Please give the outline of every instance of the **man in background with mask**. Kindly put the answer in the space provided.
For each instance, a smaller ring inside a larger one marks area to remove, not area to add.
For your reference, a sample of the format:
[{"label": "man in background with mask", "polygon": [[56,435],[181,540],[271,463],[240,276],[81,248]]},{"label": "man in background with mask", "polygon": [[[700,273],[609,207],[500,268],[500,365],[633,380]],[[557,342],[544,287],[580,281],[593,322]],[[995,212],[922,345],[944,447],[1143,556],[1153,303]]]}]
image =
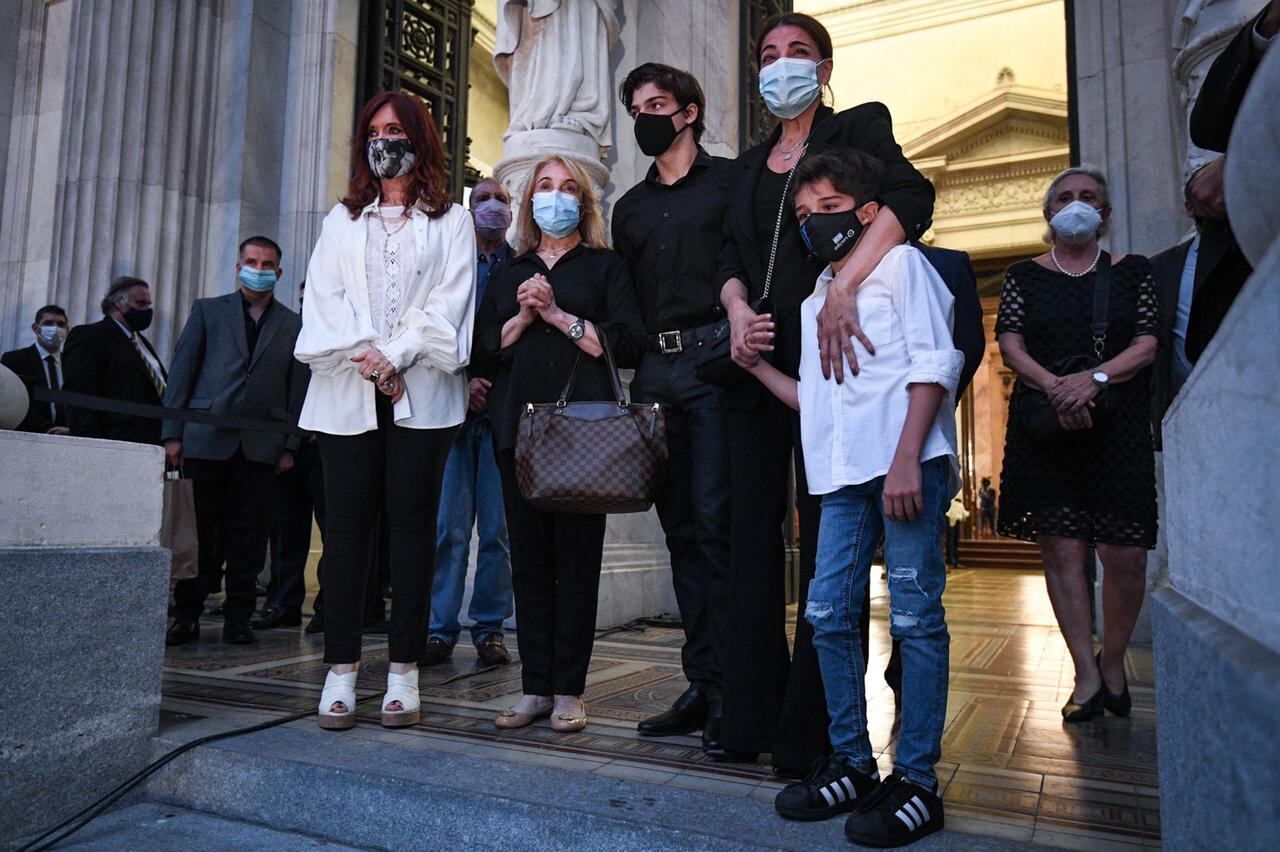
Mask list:
[{"label": "man in background with mask", "polygon": [[[288,471],[301,438],[298,434],[231,429],[217,426],[166,420],[163,425],[166,462],[193,479],[199,548],[199,576],[179,582],[175,590],[175,618],[166,635],[166,645],[181,645],[199,638],[198,620],[225,556],[226,567],[223,642],[247,645],[255,640],[249,624],[256,600],[255,579],[261,570],[274,514],[272,498],[275,475]],[[272,292],[280,274],[281,248],[267,237],[253,236],[241,243],[236,268],[238,288],[230,295],[196,300],[176,348],[164,402],[167,408],[192,410],[295,426],[300,411],[307,380],[306,369],[292,357],[301,317],[276,301]]]},{"label": "man in background with mask", "polygon": [[[110,399],[153,405],[161,405],[167,382],[167,373],[154,347],[143,333],[151,324],[153,316],[151,291],[147,282],[136,277],[119,277],[114,280],[101,304],[104,317],[101,321],[76,327],[68,336],[64,346],[65,390]],[[160,445],[160,420],[143,417],[68,407],[69,426],[73,435]]]},{"label": "man in background with mask", "polygon": [[[503,665],[511,661],[504,644],[504,620],[511,616],[513,596],[509,547],[499,472],[493,446],[493,434],[487,414],[487,395],[493,383],[483,378],[470,378],[468,412],[445,467],[437,525],[438,534],[436,567],[433,581],[429,635],[422,661],[425,666],[447,662],[462,631],[458,618],[464,594],[473,524],[477,527],[479,541],[476,572],[468,615],[471,620],[470,635],[482,666]],[[475,225],[477,252],[476,303],[481,300],[490,272],[512,254],[505,235],[512,219],[509,194],[500,183],[489,177],[473,187],[469,202]]]},{"label": "man in background with mask", "polygon": [[681,660],[689,687],[666,712],[639,722],[637,731],[646,736],[679,735],[702,729],[705,752],[714,759],[734,759],[721,745],[721,654],[732,651],[722,633],[729,554],[729,485],[720,388],[697,379],[695,351],[710,342],[713,325],[722,318],[717,276],[723,219],[731,204],[728,161],[710,156],[698,143],[704,129],[705,99],[698,81],[689,72],[648,62],[630,72],[620,87],[620,99],[635,121],[634,132],[640,151],[655,159],[645,178],[616,203],[612,225],[613,244],[630,266],[647,332],[645,351],[631,387],[633,400],[663,404],[670,457],[667,479],[655,502],[671,556],[673,583],[686,639]]},{"label": "man in background with mask", "polygon": [[[62,389],[63,381],[61,350],[68,333],[68,322],[65,310],[57,305],[47,305],[37,310],[32,328],[36,342],[31,346],[6,352],[0,358],[0,364],[10,369],[32,388],[44,387],[56,391]],[[24,419],[17,427],[18,431],[63,435],[69,434],[65,407],[54,403],[38,402],[33,400]]]}]

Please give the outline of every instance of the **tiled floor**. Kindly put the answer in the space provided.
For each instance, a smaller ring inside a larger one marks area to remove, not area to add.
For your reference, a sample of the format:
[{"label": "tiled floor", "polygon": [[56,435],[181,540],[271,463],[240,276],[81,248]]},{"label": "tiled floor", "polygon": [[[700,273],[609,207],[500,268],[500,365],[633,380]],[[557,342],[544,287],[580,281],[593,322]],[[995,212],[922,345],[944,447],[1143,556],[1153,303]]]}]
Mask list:
[{"label": "tiled floor", "polygon": [[[1151,653],[1148,648],[1131,649],[1126,665],[1135,707],[1130,718],[1107,717],[1084,725],[1064,726],[1058,710],[1071,690],[1072,669],[1038,572],[964,569],[951,573],[945,599],[951,635],[951,683],[940,773],[949,829],[1085,850],[1160,845]],[[363,702],[356,736],[430,748],[756,798],[765,810],[781,784],[766,765],[716,764],[705,759],[695,737],[639,738],[634,722],[667,707],[685,687],[679,664],[680,632],[670,628],[647,628],[639,632],[613,632],[598,640],[588,679],[589,728],[575,735],[555,734],[544,723],[502,734],[490,722],[519,692],[519,665],[477,673],[475,653],[462,642],[450,664],[422,671],[424,714],[420,726],[391,733],[377,725],[376,703]],[[296,630],[261,631],[256,646],[222,646],[216,621],[206,620],[202,642],[167,651],[164,707],[169,713],[228,716],[314,707],[325,670],[321,640]],[[881,674],[889,652],[886,595],[882,578],[873,587],[872,665],[867,677],[871,734],[883,773],[892,768],[893,700]],[[369,636],[359,685],[361,696],[377,696],[385,683],[386,662],[384,637]]]}]

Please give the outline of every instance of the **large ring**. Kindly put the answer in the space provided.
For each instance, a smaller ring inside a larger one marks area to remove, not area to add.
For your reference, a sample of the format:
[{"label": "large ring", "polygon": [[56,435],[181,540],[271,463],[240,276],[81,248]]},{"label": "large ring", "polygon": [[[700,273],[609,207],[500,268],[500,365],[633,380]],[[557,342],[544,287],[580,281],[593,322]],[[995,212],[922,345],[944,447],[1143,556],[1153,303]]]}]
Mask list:
[{"label": "large ring", "polygon": [[373,370],[369,376],[369,380],[377,384],[380,380],[380,372],[377,370]]}]

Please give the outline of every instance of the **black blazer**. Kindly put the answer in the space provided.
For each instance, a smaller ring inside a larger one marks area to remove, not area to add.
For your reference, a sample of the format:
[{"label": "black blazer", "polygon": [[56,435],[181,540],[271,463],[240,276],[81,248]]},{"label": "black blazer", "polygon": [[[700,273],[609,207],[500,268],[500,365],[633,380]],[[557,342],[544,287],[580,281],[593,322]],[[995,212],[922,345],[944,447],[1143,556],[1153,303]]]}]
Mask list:
[{"label": "black blazer", "polygon": [[[64,390],[132,402],[160,405],[161,401],[142,357],[114,319],[105,316],[100,322],[75,327],[70,333],[63,348]],[[74,435],[153,444],[161,444],[161,424],[159,420],[68,407],[69,425]],[[139,335],[144,345],[155,355],[155,350],[145,336]]]},{"label": "black blazer", "polygon": [[[824,106],[817,111],[806,156],[829,150],[857,149],[884,162],[885,172],[880,201],[895,212],[909,240],[918,240],[931,225],[935,192],[933,186],[907,159],[893,136],[892,119],[888,109],[883,103],[869,102],[838,113]],[[770,150],[781,136],[780,123],[767,140],[743,153],[734,163],[742,171],[732,182],[737,188],[731,208],[726,217],[726,245],[722,253],[720,284],[735,276],[745,283],[752,299],[762,291],[766,274],[757,252],[754,194]],[[815,271],[810,291],[817,275]]]},{"label": "black blazer", "polygon": [[[598,332],[606,336],[619,369],[637,365],[644,348],[645,329],[628,266],[622,256],[611,250],[586,248],[579,245],[562,256],[550,270],[533,251],[510,258],[491,272],[476,312],[470,370],[472,375],[492,379],[493,385],[488,397],[490,418],[499,451],[513,449],[520,412],[525,403],[556,402],[582,350],[559,330],[537,318],[511,346],[501,347],[501,327],[519,312],[515,291],[525,280],[541,272],[551,283],[557,304],[569,314],[595,324]],[[593,359],[584,354],[571,401],[598,401],[612,398],[611,384],[603,358]]]},{"label": "black blazer", "polygon": [[1208,71],[1193,108],[1189,125],[1191,140],[1198,146],[1207,150],[1225,152],[1232,127],[1246,91],[1262,58],[1254,53],[1251,36],[1265,12],[1265,8],[1240,30],[1213,63]]},{"label": "black blazer", "polygon": [[[19,376],[30,391],[32,387],[49,388],[46,367],[36,346],[31,346],[6,352],[0,358],[0,363]],[[17,427],[18,431],[38,433],[45,433],[55,425],[65,426],[65,415],[61,415],[57,423],[53,420],[47,403],[31,400],[26,417]],[[65,365],[63,372],[65,379]],[[65,410],[59,407],[60,412]]]},{"label": "black blazer", "polygon": [[986,350],[986,340],[981,302],[977,289],[976,277],[967,252],[934,247],[916,243],[917,247],[946,284],[954,299],[953,314],[953,343],[964,356],[964,363],[955,395],[957,405],[979,367]]},{"label": "black blazer", "polygon": [[[1151,406],[1151,419],[1156,452],[1162,450],[1162,420],[1172,400],[1172,331],[1176,320],[1177,308],[1182,272],[1192,240],[1188,240],[1155,255],[1151,259],[1159,301],[1159,314],[1160,324],[1159,345],[1152,371]],[[1197,256],[1196,285],[1200,283],[1202,264]]]}]

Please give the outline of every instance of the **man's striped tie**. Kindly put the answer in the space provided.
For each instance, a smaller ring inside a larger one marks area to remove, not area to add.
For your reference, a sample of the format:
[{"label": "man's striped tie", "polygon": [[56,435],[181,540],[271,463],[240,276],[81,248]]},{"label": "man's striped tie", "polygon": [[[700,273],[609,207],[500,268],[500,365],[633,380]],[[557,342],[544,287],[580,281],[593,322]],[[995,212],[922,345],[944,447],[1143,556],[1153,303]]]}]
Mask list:
[{"label": "man's striped tie", "polygon": [[130,337],[150,377],[159,397],[163,399],[165,393],[166,385],[164,377],[158,373],[152,364],[150,357],[143,344],[138,333],[134,332]]}]

